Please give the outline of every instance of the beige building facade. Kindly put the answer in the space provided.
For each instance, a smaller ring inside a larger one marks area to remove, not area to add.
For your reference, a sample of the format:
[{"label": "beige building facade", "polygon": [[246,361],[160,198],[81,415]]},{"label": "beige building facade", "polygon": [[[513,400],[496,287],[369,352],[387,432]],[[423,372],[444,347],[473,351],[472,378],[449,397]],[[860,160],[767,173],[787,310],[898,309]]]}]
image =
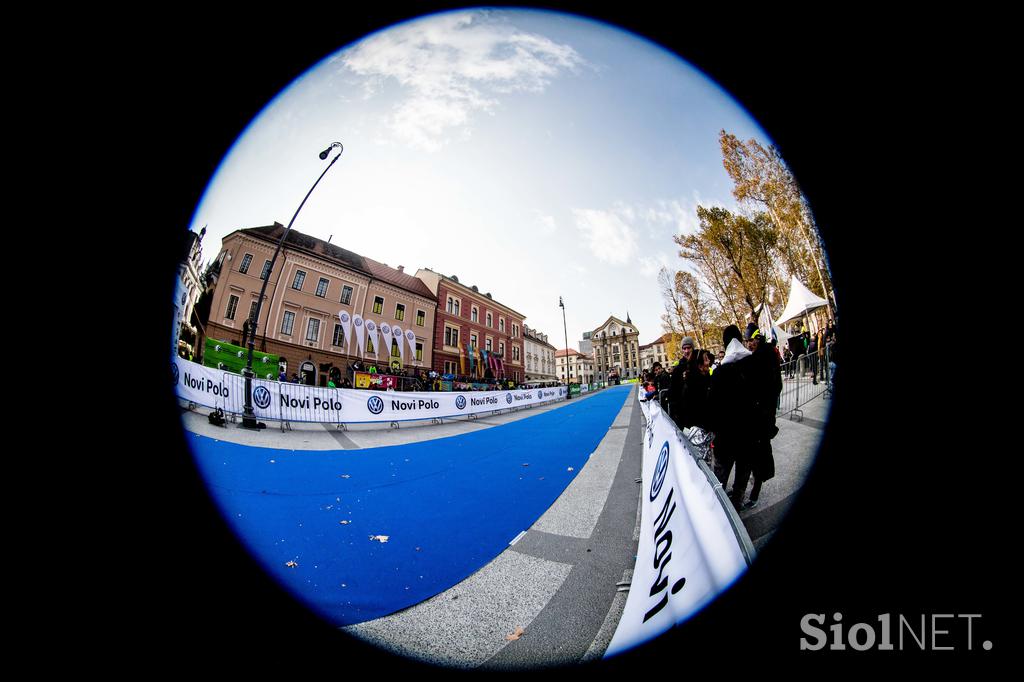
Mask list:
[{"label": "beige building facade", "polygon": [[[256,348],[281,356],[288,374],[304,375],[307,384],[324,386],[328,380],[347,376],[348,365],[356,359],[385,368],[410,370],[431,367],[432,337],[437,305],[436,297],[417,278],[405,273],[401,265],[396,269],[324,241],[292,230],[270,274],[257,331]],[[221,265],[212,302],[207,336],[239,343],[244,321],[255,312],[257,298],[285,226],[275,225],[237,230],[224,238],[219,258]],[[396,343],[379,335],[375,347],[367,335],[361,345],[351,324],[347,332],[338,315],[343,311],[380,324],[396,325],[415,334],[415,350],[399,349]]]},{"label": "beige building facade", "polygon": [[558,376],[555,371],[555,353],[557,349],[549,342],[547,335],[528,327],[524,323],[525,372],[526,382],[558,382]]},{"label": "beige building facade", "polygon": [[592,331],[591,336],[594,352],[593,359],[596,378],[596,382],[604,382],[612,380],[616,377],[621,380],[639,377],[641,369],[641,361],[639,345],[639,333],[627,314],[627,318],[625,322],[614,316],[610,316],[605,322]]},{"label": "beige building facade", "polygon": [[555,362],[558,379],[561,383],[575,383],[590,384],[596,381],[593,358],[575,349],[562,349],[555,352]]}]

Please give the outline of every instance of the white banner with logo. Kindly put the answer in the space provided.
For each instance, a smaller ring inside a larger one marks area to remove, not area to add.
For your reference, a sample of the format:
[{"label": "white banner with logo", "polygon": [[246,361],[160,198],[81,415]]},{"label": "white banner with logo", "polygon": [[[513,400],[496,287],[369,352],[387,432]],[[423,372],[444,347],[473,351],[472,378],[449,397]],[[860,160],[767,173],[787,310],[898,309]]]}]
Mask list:
[{"label": "white banner with logo", "polygon": [[415,354],[416,348],[415,349],[416,338],[415,333],[411,330],[407,330],[405,333],[405,337],[408,343],[411,355],[411,357],[415,358]]},{"label": "white banner with logo", "polygon": [[[392,326],[392,335],[393,339],[397,345],[399,351],[401,362],[404,365],[405,364],[404,347],[405,346],[403,332],[401,328],[397,326]],[[391,342],[389,339],[389,354],[390,352],[390,346]]]},{"label": "white banner with logo", "polygon": [[364,338],[365,331],[364,326],[364,321],[361,315],[355,313],[352,317],[352,322],[356,332],[356,338],[358,343],[356,355],[361,358],[363,357],[365,347]]},{"label": "white banner with logo", "polygon": [[[405,392],[325,388],[253,378],[252,405],[257,418],[301,422],[348,423],[418,420],[455,417],[540,404],[565,398],[565,387],[522,390],[442,392]],[[245,381],[241,375],[206,367],[175,356],[172,367],[176,395],[181,398],[208,407],[221,407],[225,412],[242,414],[245,402]]]},{"label": "white banner with logo", "polygon": [[636,563],[625,608],[605,656],[613,656],[652,638],[692,616],[739,577],[748,566],[743,546],[750,546],[749,538],[734,514],[731,519],[715,489],[715,483],[685,447],[682,435],[656,401],[640,401],[646,422],[643,445],[641,529]]},{"label": "white banner with logo", "polygon": [[343,329],[346,353],[350,353],[350,328],[352,320],[350,315],[347,311],[341,310],[338,315]]},{"label": "white banner with logo", "polygon": [[378,331],[377,324],[372,320],[366,320],[365,325],[373,350],[375,360],[378,359],[378,354],[379,350],[378,345]]}]

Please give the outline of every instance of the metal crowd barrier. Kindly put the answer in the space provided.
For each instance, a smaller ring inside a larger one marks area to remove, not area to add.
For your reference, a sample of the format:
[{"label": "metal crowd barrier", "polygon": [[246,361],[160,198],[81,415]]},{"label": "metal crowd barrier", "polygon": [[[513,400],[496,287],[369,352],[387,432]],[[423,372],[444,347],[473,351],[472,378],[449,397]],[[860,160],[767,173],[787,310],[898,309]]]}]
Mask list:
[{"label": "metal crowd barrier", "polygon": [[834,367],[829,349],[823,354],[802,355],[781,365],[781,373],[783,381],[783,387],[777,407],[777,416],[788,416],[791,420],[796,418],[800,421],[803,417],[801,406],[818,397],[830,398],[833,392],[833,377]]}]

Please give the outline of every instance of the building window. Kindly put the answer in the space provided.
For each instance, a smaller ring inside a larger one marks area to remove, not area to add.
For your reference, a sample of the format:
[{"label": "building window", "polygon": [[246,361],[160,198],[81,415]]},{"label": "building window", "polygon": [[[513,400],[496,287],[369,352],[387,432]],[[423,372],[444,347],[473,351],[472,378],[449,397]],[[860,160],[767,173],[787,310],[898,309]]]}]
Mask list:
[{"label": "building window", "polygon": [[455,328],[446,325],[444,333],[444,345],[450,347],[457,347],[458,345],[459,330]]},{"label": "building window", "polygon": [[470,343],[472,348],[474,348],[474,349],[478,347],[478,338],[476,334],[471,334],[470,339]]},{"label": "building window", "polygon": [[486,315],[486,325],[489,327],[493,327],[493,320],[492,315],[489,311]]},{"label": "building window", "polygon": [[229,320],[234,320],[235,318],[236,311],[239,300],[238,296],[232,295],[231,294],[225,315],[225,318]]},{"label": "building window", "polygon": [[444,374],[456,374],[456,363],[453,361],[444,361]]},{"label": "building window", "polygon": [[284,334],[289,336],[292,334],[295,317],[295,313],[290,311],[285,311],[281,331]]},{"label": "building window", "polygon": [[353,291],[352,287],[348,286],[344,286],[343,289],[340,302],[346,305],[350,304]]},{"label": "building window", "polygon": [[372,310],[374,314],[381,314],[383,310],[384,302],[384,297],[375,296]]},{"label": "building window", "polygon": [[499,342],[499,355],[504,358],[505,351],[505,347],[503,342]]},{"label": "building window", "polygon": [[248,319],[251,320],[255,320],[256,314],[257,305],[257,301],[253,300],[251,303]]},{"label": "building window", "polygon": [[320,278],[318,284],[316,291],[316,296],[325,298],[326,296],[329,285],[329,281],[325,278]]},{"label": "building window", "polygon": [[343,327],[339,324],[334,324],[334,333],[332,343],[333,346],[339,347],[344,345],[344,331]]},{"label": "building window", "polygon": [[318,319],[308,319],[307,332],[306,340],[312,342],[316,342],[318,339],[320,320]]},{"label": "building window", "polygon": [[504,318],[499,318],[499,329],[500,333],[505,331],[505,322]]},{"label": "building window", "polygon": [[292,286],[293,289],[301,291],[304,281],[306,274],[304,271],[299,270],[296,273]]},{"label": "building window", "polygon": [[391,357],[394,359],[401,359],[401,354],[399,346],[397,341],[393,336],[391,346]]},{"label": "building window", "polygon": [[415,357],[418,362],[423,360],[423,343],[416,343],[415,347],[416,349],[415,353]]},{"label": "building window", "polygon": [[492,340],[488,337],[485,341],[485,349],[489,352],[493,351],[492,350]]},{"label": "building window", "polygon": [[367,353],[372,353],[374,352],[374,348],[372,340],[370,337],[367,337],[366,343],[366,347],[365,349]]},{"label": "building window", "polygon": [[395,319],[400,321],[404,320],[405,310],[405,306],[402,304],[396,304]]},{"label": "building window", "polygon": [[242,262],[238,271],[243,274],[247,274],[249,268],[252,261],[252,254],[246,254],[243,258]]},{"label": "building window", "polygon": [[421,326],[421,327],[425,325],[425,311],[421,310],[417,310],[416,322],[417,326]]},{"label": "building window", "polygon": [[478,309],[476,306],[472,306],[471,311],[471,321],[475,323],[479,322],[478,321]]},{"label": "building window", "polygon": [[269,276],[271,265],[271,260],[266,260],[261,273],[260,278],[262,280],[266,280]]}]

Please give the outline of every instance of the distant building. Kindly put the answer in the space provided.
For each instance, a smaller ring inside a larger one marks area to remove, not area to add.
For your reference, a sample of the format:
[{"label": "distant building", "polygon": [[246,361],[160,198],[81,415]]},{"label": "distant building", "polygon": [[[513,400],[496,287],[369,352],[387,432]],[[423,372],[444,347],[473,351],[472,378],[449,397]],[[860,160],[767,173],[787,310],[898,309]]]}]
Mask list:
[{"label": "distant building", "polygon": [[638,337],[639,333],[628,315],[625,322],[614,316],[610,316],[605,322],[593,330],[591,335],[594,351],[594,365],[597,382],[605,382],[617,377],[622,380],[639,377],[641,369]]},{"label": "distant building", "polygon": [[[274,271],[268,273],[271,260],[285,228],[279,222],[274,225],[236,230],[223,239],[215,288],[212,300],[206,336],[239,344],[244,322],[254,315],[263,280],[269,278],[257,330],[256,349],[281,356],[284,371],[301,375],[309,385],[325,386],[329,377],[337,380],[346,375],[349,363],[357,359],[383,367],[398,366],[404,369],[430,368],[432,359],[432,335],[437,304],[434,294],[417,278],[405,273],[402,265],[396,269],[324,241],[292,230],[274,265]],[[338,315],[343,311],[380,324],[398,325],[403,331],[412,330],[415,336],[414,349],[398,347],[397,341],[378,335],[376,346],[368,334],[361,345],[351,325],[347,332]]]},{"label": "distant building", "polygon": [[556,349],[548,340],[548,336],[528,327],[524,324],[523,328],[524,336],[525,362],[525,382],[554,382],[559,380],[555,370],[555,353]]},{"label": "distant building", "polygon": [[583,332],[579,350],[583,353],[589,355],[593,355],[593,346],[591,338],[593,332],[587,331]]},{"label": "distant building", "polygon": [[641,353],[641,365],[643,369],[648,369],[652,366],[654,362],[658,362],[667,369],[671,367],[679,353],[670,353],[673,346],[673,339],[680,336],[667,333],[650,343],[640,347]]},{"label": "distant building", "polygon": [[195,305],[203,291],[202,277],[200,273],[202,257],[202,241],[207,229],[203,227],[198,235],[190,230],[186,232],[174,295],[173,308],[173,318],[172,353],[189,359],[197,350],[196,346],[200,336],[198,320],[193,320]]},{"label": "distant building", "polygon": [[436,298],[438,306],[433,339],[433,369],[446,374],[486,377],[489,371],[494,377],[511,379],[521,383],[525,378],[523,322],[524,315],[494,300],[490,293],[481,293],[478,287],[462,284],[456,275],[446,276],[425,268],[417,271],[416,276]]},{"label": "distant building", "polygon": [[595,383],[594,363],[592,357],[575,349],[560,349],[555,352],[556,370],[559,381],[563,383],[577,383],[588,384]]}]

